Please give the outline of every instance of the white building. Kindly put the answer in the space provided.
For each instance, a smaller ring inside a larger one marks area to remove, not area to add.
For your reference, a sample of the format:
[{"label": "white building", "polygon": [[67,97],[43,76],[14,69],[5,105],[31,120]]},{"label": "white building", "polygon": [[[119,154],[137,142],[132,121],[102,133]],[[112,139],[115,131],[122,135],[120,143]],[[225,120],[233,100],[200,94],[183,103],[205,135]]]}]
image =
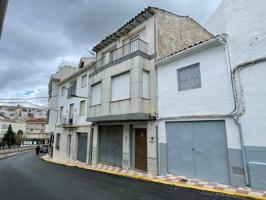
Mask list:
[{"label": "white building", "polygon": [[233,116],[235,110],[235,106],[231,76],[231,70],[226,50],[226,40],[223,36],[218,36],[206,41],[195,45],[163,59],[157,61],[158,85],[158,113],[159,135],[160,169],[161,174],[170,173],[187,177],[216,182],[241,186],[245,185],[245,180],[238,129]]},{"label": "white building", "polygon": [[266,185],[266,136],[265,132],[266,128],[266,108],[265,104],[266,94],[266,81],[265,77],[266,69],[266,22],[265,18],[266,0],[224,0],[218,9],[211,17],[206,24],[207,29],[213,33],[217,34],[224,33],[228,34],[228,49],[236,86],[238,104],[237,117],[243,141],[243,151],[245,158],[245,164],[247,172],[246,184],[258,188],[265,189]]},{"label": "white building", "polygon": [[46,131],[46,119],[38,118],[40,119],[34,118],[30,118],[26,120],[26,129],[23,135],[25,137],[23,143],[25,145],[29,145],[44,144],[48,144],[49,140],[49,135]]},{"label": "white building", "polygon": [[[68,67],[56,80],[54,75],[50,82],[51,87],[50,92],[49,106],[50,110],[48,128],[50,133],[53,133],[54,137],[53,152],[53,159],[58,160],[73,160],[71,161],[79,160],[83,162],[89,162],[90,150],[89,146],[91,135],[91,128],[90,123],[86,121],[86,113],[88,90],[88,76],[90,69],[90,63],[94,60],[90,58],[82,58],[78,68]],[[61,68],[57,74],[60,74],[60,70],[65,70]]]},{"label": "white building", "polygon": [[0,119],[0,138],[2,138],[7,131],[8,130],[8,126],[11,125],[12,127],[13,132],[17,133],[19,130],[23,131],[24,134],[26,131],[26,123],[24,122],[17,122],[13,120],[5,119]]}]

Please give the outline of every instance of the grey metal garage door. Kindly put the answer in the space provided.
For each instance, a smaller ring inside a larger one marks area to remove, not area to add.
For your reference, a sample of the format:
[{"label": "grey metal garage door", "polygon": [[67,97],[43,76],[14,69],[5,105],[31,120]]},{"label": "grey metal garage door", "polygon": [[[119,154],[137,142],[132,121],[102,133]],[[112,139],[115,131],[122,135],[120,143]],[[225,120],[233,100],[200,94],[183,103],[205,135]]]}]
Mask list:
[{"label": "grey metal garage door", "polygon": [[78,145],[77,160],[78,160],[82,162],[86,162],[87,152],[87,133],[78,133]]},{"label": "grey metal garage door", "polygon": [[224,121],[201,121],[199,122],[170,122],[166,124],[167,140],[167,150],[168,168],[168,172],[173,174],[182,175],[191,178],[197,178],[202,180],[219,182],[220,183],[229,184],[229,175],[227,153],[226,131]]},{"label": "grey metal garage door", "polygon": [[100,163],[109,165],[113,166],[122,167],[122,151],[123,131],[123,126],[101,126],[100,129],[100,136],[99,155],[99,159]]}]

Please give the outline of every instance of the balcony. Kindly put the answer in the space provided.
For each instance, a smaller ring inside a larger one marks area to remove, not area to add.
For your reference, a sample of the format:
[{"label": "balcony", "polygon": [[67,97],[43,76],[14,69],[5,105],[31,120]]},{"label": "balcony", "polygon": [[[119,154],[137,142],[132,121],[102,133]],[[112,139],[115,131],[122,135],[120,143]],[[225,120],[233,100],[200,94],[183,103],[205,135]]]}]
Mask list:
[{"label": "balcony", "polygon": [[68,115],[64,116],[61,116],[59,119],[59,125],[63,126],[64,127],[73,127],[78,126],[78,122],[79,116],[77,115],[72,115],[74,116]]},{"label": "balcony", "polygon": [[91,77],[108,67],[113,65],[120,60],[125,59],[130,59],[126,57],[138,52],[142,55],[146,55],[144,56],[148,58],[150,57],[148,54],[148,43],[140,39],[136,39],[132,41],[110,52],[105,54],[105,55],[94,63],[92,68],[92,72],[89,76]]}]

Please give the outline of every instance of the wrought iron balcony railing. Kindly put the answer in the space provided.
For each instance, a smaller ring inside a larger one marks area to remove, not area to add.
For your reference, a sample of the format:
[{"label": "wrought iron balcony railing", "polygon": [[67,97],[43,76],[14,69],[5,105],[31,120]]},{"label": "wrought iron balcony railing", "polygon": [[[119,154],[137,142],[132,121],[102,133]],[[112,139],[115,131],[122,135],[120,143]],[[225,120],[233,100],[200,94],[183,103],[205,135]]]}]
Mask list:
[{"label": "wrought iron balcony railing", "polygon": [[147,43],[140,39],[136,39],[132,41],[115,50],[113,50],[110,54],[110,60],[113,61],[128,55],[137,51],[141,51],[145,53],[147,53]]},{"label": "wrought iron balcony railing", "polygon": [[63,125],[70,126],[78,125],[78,120],[79,116],[77,115],[72,115],[74,116],[70,115],[65,115],[67,116],[61,116],[59,119],[59,125]]},{"label": "wrought iron balcony railing", "polygon": [[92,69],[93,69],[92,73],[97,70],[101,68],[105,65],[119,59],[138,51],[140,51],[146,54],[148,53],[148,43],[140,39],[136,39],[116,49],[105,55],[94,63]]}]

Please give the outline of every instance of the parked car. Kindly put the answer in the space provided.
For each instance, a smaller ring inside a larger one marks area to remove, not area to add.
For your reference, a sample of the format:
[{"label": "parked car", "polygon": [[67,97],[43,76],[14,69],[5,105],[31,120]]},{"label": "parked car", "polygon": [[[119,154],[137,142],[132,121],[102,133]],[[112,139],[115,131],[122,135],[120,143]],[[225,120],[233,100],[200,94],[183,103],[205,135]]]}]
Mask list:
[{"label": "parked car", "polygon": [[41,145],[40,148],[40,153],[48,153],[48,145]]}]

